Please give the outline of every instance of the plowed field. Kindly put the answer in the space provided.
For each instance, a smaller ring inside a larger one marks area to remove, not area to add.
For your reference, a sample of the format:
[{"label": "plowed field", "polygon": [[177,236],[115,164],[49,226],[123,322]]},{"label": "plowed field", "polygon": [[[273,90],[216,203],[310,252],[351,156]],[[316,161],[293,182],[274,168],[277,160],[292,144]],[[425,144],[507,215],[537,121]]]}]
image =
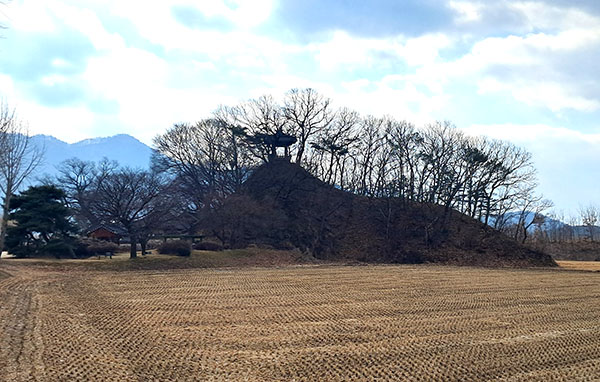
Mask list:
[{"label": "plowed field", "polygon": [[563,268],[569,269],[582,270],[593,271],[600,272],[600,261],[557,261],[558,265]]},{"label": "plowed field", "polygon": [[113,272],[33,268],[0,264],[11,276],[0,279],[0,381],[418,381],[600,381],[600,273],[553,270],[495,270],[430,266],[312,266],[271,269],[243,269]]}]

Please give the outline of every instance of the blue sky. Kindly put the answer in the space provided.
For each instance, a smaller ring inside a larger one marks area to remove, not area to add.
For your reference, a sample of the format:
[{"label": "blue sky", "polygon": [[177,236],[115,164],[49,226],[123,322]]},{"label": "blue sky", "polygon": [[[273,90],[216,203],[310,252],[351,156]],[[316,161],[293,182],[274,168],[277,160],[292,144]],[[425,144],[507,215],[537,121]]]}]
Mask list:
[{"label": "blue sky", "polygon": [[532,151],[539,172],[540,192],[554,201],[558,210],[574,213],[580,204],[600,203],[600,4],[597,0],[494,1],[446,0],[291,0],[120,1],[116,0],[12,0],[1,11],[2,22],[9,26],[0,42],[0,96],[17,108],[22,118],[28,121],[32,132],[50,134],[68,142],[126,132],[147,143],[174,123],[205,118],[220,104],[234,105],[240,101],[265,94],[279,96],[292,87],[313,87],[332,99],[336,105],[352,107],[364,114],[389,115],[423,124],[436,120],[450,120],[470,134],[482,134],[511,141]]}]

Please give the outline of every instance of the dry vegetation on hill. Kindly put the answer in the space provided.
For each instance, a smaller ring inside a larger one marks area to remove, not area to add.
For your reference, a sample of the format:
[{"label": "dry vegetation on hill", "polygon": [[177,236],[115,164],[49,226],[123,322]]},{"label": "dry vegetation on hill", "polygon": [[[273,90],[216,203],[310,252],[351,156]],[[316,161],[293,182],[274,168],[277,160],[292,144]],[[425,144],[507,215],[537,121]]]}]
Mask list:
[{"label": "dry vegetation on hill", "polygon": [[283,160],[276,160],[259,167],[243,185],[242,192],[225,200],[224,206],[212,219],[214,231],[221,233],[221,238],[234,247],[242,247],[251,243],[262,243],[281,248],[296,248],[322,259],[349,259],[370,262],[405,263],[433,262],[460,265],[495,266],[556,266],[551,257],[541,252],[529,249],[488,226],[461,213],[430,203],[419,203],[399,198],[369,198],[340,190],[317,179],[300,166]]},{"label": "dry vegetation on hill", "polygon": [[0,281],[0,381],[129,381],[150,380],[173,381],[361,381],[384,380],[423,381],[590,381],[600,378],[600,273],[551,270],[482,269],[432,266],[297,267],[278,269],[236,269],[118,272],[90,272],[71,267],[68,271],[7,261],[0,265],[13,276]]}]

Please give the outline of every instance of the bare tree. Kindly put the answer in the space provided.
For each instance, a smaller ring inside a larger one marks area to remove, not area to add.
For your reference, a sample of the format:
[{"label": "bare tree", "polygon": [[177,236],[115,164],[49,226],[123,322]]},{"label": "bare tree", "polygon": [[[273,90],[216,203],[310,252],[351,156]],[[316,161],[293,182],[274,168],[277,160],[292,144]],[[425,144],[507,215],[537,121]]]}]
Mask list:
[{"label": "bare tree", "polygon": [[187,199],[187,215],[199,221],[204,209],[209,209],[219,204],[224,197],[240,189],[241,185],[255,164],[255,159],[241,142],[243,133],[238,129],[216,119],[210,119],[191,124],[177,124],[163,134],[155,137],[154,142],[156,153],[153,159],[154,166],[161,171],[166,171],[171,174],[175,181],[173,188],[181,196]]},{"label": "bare tree", "polygon": [[348,109],[342,109],[337,112],[334,120],[316,134],[315,140],[311,142],[312,152],[310,155],[305,155],[304,165],[315,175],[328,183],[337,185],[342,189],[346,189],[346,169],[348,162],[348,158],[353,155],[353,152],[359,139],[358,133],[356,127],[360,120],[359,114]]},{"label": "bare tree", "polygon": [[100,221],[118,225],[128,232],[130,240],[130,258],[137,257],[136,245],[147,232],[148,226],[146,220],[155,218],[169,208],[162,208],[161,202],[169,199],[164,197],[165,182],[157,173],[127,168],[121,168],[97,180],[94,191],[90,196],[90,208],[93,214]]},{"label": "bare tree", "polygon": [[377,196],[377,185],[381,179],[380,178],[381,173],[376,166],[382,164],[379,157],[386,144],[385,128],[387,121],[385,118],[379,118],[372,116],[368,116],[364,118],[361,118],[358,127],[361,133],[356,147],[357,155],[353,157],[353,167],[351,183],[351,189],[356,193],[360,195],[371,196]]},{"label": "bare tree", "polygon": [[520,209],[518,213],[518,220],[514,228],[514,238],[522,243],[526,242],[529,236],[531,226],[537,225],[541,227],[544,223],[546,219],[543,213],[554,205],[550,200],[542,198],[543,196],[534,194],[535,185],[532,185],[524,189],[518,205]]},{"label": "bare tree", "polygon": [[0,193],[3,197],[2,204],[2,218],[0,224],[0,252],[3,248],[6,231],[10,201],[13,194],[19,190],[29,176],[31,175],[41,162],[43,158],[43,150],[33,144],[25,123],[18,119],[14,109],[10,109],[5,102],[0,105]]},{"label": "bare tree", "polygon": [[215,119],[220,122],[223,126],[227,126],[238,134],[239,136],[245,138],[241,141],[245,146],[245,148],[255,157],[267,163],[270,153],[269,148],[263,144],[262,140],[257,138],[265,134],[274,134],[278,131],[290,134],[288,121],[281,106],[277,104],[272,96],[262,96],[256,99],[253,99],[233,107],[222,106],[217,109],[214,114]]},{"label": "bare tree", "polygon": [[97,184],[102,182],[106,177],[118,169],[119,165],[116,161],[111,161],[105,158],[98,163],[90,161],[83,161],[77,158],[72,158],[62,162],[57,168],[59,174],[51,183],[59,185],[65,192],[66,196],[66,204],[73,213],[75,219],[80,229],[87,229],[96,224],[100,223],[91,209],[92,195]]},{"label": "bare tree", "polygon": [[566,221],[565,216],[563,211],[551,211],[545,216],[547,216],[545,229],[544,229],[546,237],[549,242],[562,242],[566,239],[565,235],[566,231],[564,228],[568,226],[564,223]]},{"label": "bare tree", "polygon": [[597,206],[593,205],[594,204],[590,204],[586,206],[580,206],[579,211],[580,216],[582,223],[586,228],[588,232],[589,237],[591,241],[594,241],[594,232],[600,216],[600,212]]},{"label": "bare tree", "polygon": [[[485,169],[478,180],[477,195],[477,203],[472,216],[481,219],[488,225],[491,216],[505,216],[509,212],[519,208],[516,204],[520,199],[526,184],[536,183],[536,172],[532,163],[531,154],[523,149],[503,141],[493,141],[487,151],[488,160],[485,165]],[[496,219],[496,223],[502,220]]]},{"label": "bare tree", "polygon": [[394,175],[394,180],[397,184],[398,196],[403,198],[406,201],[415,200],[415,189],[418,159],[416,154],[418,149],[422,142],[422,137],[413,124],[406,121],[394,122],[388,126],[387,138],[392,150],[393,159],[396,163],[396,172]]},{"label": "bare tree", "polygon": [[330,109],[330,100],[321,95],[313,89],[309,88],[305,89],[292,89],[286,95],[283,108],[283,113],[288,123],[289,132],[298,139],[295,162],[302,163],[304,153],[311,138],[326,128],[334,120],[334,115]]}]

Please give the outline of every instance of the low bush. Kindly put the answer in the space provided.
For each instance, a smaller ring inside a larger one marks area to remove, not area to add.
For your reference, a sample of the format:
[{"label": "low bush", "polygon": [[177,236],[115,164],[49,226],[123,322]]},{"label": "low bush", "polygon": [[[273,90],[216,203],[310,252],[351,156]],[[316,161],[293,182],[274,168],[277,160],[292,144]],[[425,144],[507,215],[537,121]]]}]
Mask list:
[{"label": "low bush", "polygon": [[214,251],[221,251],[224,249],[222,245],[218,243],[212,242],[201,242],[193,244],[193,248],[197,250]]},{"label": "low bush", "polygon": [[425,260],[422,254],[416,251],[412,251],[408,250],[410,251],[405,251],[398,255],[397,257],[393,262],[404,264],[421,264],[425,262]]},{"label": "low bush", "polygon": [[79,239],[75,250],[78,257],[86,257],[98,255],[104,255],[108,253],[114,254],[120,250],[120,246],[115,243],[108,241],[104,240],[100,240],[89,238],[82,238]]},{"label": "low bush", "polygon": [[160,254],[167,254],[181,256],[190,256],[192,248],[191,243],[183,240],[175,240],[173,241],[168,241],[161,244],[158,249]]},{"label": "low bush", "polygon": [[[123,243],[118,246],[118,252],[129,252],[130,250],[130,244],[126,243]],[[136,244],[136,249],[138,250],[140,249],[139,243],[137,246]]]},{"label": "low bush", "polygon": [[76,257],[74,250],[73,240],[59,240],[50,240],[42,249],[42,253],[56,257],[58,259],[62,257],[68,258],[72,258]]},{"label": "low bush", "polygon": [[152,239],[150,240],[149,240],[146,246],[146,249],[149,250],[158,249],[161,245],[163,242],[162,240]]},{"label": "low bush", "polygon": [[276,249],[283,250],[292,250],[296,249],[296,246],[291,242],[286,240],[279,243],[275,246]]}]

